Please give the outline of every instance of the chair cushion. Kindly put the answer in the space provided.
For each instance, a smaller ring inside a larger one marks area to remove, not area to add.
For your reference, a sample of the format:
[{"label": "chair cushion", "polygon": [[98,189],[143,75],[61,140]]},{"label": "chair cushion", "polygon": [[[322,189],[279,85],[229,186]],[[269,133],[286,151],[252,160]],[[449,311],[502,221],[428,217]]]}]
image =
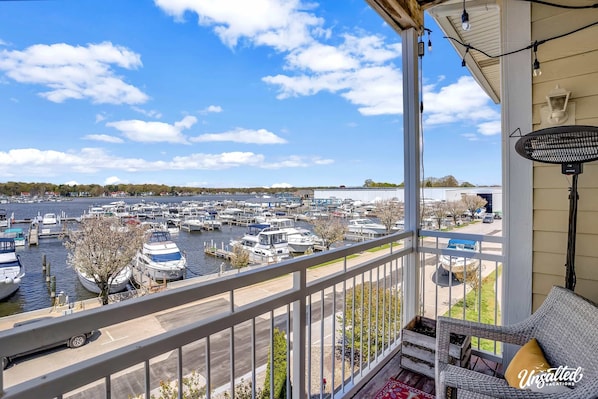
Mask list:
[{"label": "chair cushion", "polygon": [[505,372],[505,378],[508,384],[512,387],[523,389],[526,388],[526,383],[530,376],[539,374],[539,373],[547,371],[550,367],[536,338],[532,338],[518,350],[507,368]]}]

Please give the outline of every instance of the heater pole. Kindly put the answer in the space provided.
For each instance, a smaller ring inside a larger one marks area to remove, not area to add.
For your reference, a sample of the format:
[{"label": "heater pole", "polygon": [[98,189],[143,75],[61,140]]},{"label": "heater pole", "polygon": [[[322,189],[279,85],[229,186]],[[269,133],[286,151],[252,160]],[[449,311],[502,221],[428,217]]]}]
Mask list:
[{"label": "heater pole", "polygon": [[577,217],[577,205],[579,197],[578,195],[577,188],[578,178],[579,174],[572,174],[572,186],[570,187],[569,200],[569,218],[568,239],[567,243],[566,268],[565,284],[567,289],[574,290],[576,282],[575,269],[575,249],[576,239]]}]

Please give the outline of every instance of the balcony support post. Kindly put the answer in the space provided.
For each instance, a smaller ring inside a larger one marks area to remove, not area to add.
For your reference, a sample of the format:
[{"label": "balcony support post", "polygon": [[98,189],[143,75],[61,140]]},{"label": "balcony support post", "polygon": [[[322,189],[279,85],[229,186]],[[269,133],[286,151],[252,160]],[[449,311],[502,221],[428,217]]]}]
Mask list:
[{"label": "balcony support post", "polygon": [[403,293],[402,320],[403,326],[418,314],[420,299],[419,286],[419,258],[417,249],[418,241],[418,233],[421,225],[420,204],[420,167],[421,163],[420,140],[420,115],[419,108],[420,102],[418,84],[418,32],[412,28],[401,31],[403,78],[403,124],[404,146],[404,180],[405,184],[404,199],[405,217],[404,215],[405,230],[414,232],[413,236],[405,239],[405,248],[411,247],[416,250],[408,255],[403,266]]},{"label": "balcony support post", "polygon": [[[297,398],[306,398],[306,358],[307,354],[305,329],[308,328],[306,316],[306,295],[301,295],[301,299],[293,302],[292,309],[292,330],[293,334],[292,367],[291,377],[292,385],[292,397]],[[303,292],[306,284],[306,269],[293,272],[293,285],[294,289]]]}]

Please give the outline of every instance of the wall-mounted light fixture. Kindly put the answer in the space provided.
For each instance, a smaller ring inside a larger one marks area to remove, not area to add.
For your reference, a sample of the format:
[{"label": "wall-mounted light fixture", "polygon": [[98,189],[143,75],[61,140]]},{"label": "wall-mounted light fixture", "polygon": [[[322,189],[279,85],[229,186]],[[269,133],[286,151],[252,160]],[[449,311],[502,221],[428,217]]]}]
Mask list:
[{"label": "wall-mounted light fixture", "polygon": [[548,122],[555,125],[563,124],[568,118],[567,108],[571,92],[562,88],[557,84],[556,88],[550,91],[546,97],[549,111],[548,118]]}]

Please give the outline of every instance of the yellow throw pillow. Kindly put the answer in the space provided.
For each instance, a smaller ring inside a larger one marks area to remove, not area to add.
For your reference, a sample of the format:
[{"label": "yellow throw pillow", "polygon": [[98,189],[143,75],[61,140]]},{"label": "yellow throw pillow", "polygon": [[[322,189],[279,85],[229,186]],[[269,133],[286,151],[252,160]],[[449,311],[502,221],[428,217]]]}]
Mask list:
[{"label": "yellow throw pillow", "polygon": [[523,388],[527,388],[526,383],[530,378],[532,376],[546,371],[551,367],[546,359],[540,346],[535,338],[533,338],[519,349],[508,366],[505,372],[505,379],[510,386],[521,389]]}]

